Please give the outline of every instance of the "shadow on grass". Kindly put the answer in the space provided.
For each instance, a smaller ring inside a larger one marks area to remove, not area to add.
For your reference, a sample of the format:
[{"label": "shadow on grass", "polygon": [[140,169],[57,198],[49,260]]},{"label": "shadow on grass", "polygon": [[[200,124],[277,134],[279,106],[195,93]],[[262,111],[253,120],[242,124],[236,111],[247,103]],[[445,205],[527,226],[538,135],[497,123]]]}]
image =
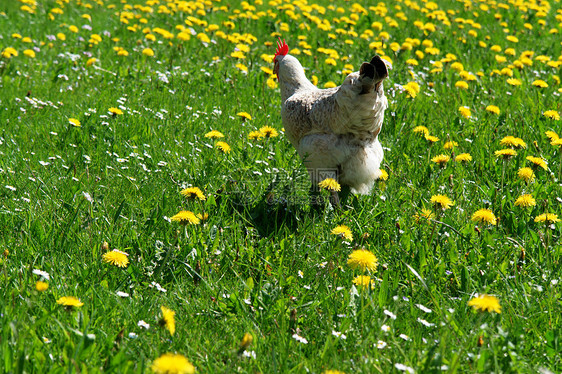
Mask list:
[{"label": "shadow on grass", "polygon": [[346,186],[340,194],[336,194],[336,199],[325,191],[305,191],[297,190],[290,186],[285,186],[280,189],[271,184],[266,188],[252,194],[248,188],[238,189],[234,192],[222,194],[221,205],[227,206],[228,214],[236,214],[243,218],[247,223],[256,229],[261,237],[268,237],[278,234],[283,231],[294,232],[307,221],[318,219],[324,220],[327,212],[335,210],[346,210],[346,208],[356,208],[358,201]]},{"label": "shadow on grass", "polygon": [[268,237],[276,235],[285,230],[295,232],[302,221],[311,216],[322,214],[327,201],[324,197],[297,190],[289,185],[279,185],[274,181],[265,188],[259,188],[256,192],[256,188],[232,180],[221,194],[220,203],[228,214],[238,215],[257,230],[260,237]]}]

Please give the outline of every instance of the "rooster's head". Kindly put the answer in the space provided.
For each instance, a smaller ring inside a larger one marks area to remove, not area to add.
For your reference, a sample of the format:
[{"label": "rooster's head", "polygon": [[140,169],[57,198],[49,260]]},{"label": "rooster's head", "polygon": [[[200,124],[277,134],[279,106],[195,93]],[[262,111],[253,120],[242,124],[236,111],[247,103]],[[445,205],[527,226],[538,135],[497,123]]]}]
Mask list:
[{"label": "rooster's head", "polygon": [[281,41],[280,37],[277,43],[278,46],[274,57],[274,74],[276,74],[278,78],[279,76],[279,66],[280,60],[282,60],[287,54],[289,50],[289,48],[285,41],[286,40]]}]

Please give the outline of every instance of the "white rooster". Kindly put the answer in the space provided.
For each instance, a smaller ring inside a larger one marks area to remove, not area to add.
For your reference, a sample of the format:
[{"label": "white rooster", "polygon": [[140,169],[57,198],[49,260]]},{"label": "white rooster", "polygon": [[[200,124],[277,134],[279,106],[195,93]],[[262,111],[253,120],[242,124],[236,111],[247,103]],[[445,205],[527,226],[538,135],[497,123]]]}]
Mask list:
[{"label": "white rooster", "polygon": [[274,60],[274,72],[277,76],[280,86],[282,103],[281,116],[286,135],[299,154],[308,170],[314,187],[324,178],[320,170],[336,170],[339,183],[343,186],[350,186],[353,193],[368,194],[372,188],[376,179],[380,177],[380,164],[383,158],[383,150],[377,138],[382,127],[384,112],[388,105],[383,89],[382,81],[388,76],[387,66],[379,56],[375,56],[370,62],[363,63],[359,72],[354,72],[348,75],[341,86],[327,89],[319,89],[306,78],[303,67],[296,58],[288,54],[289,48],[285,41],[279,40]]}]

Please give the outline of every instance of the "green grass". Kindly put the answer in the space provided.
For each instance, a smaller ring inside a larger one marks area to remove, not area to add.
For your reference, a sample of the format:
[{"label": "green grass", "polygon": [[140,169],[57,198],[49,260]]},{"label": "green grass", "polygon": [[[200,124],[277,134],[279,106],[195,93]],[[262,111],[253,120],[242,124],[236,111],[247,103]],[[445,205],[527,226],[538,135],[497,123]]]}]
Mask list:
[{"label": "green grass", "polygon": [[[561,216],[560,149],[551,145],[545,131],[560,131],[561,122],[543,115],[547,110],[561,111],[561,64],[541,62],[538,55],[562,62],[560,1],[553,1],[544,13],[523,2],[503,8],[488,2],[488,10],[458,2],[439,1],[437,14],[406,3],[386,2],[387,14],[365,2],[366,14],[354,12],[351,2],[341,3],[341,12],[320,0],[324,12],[302,6],[279,8],[274,3],[214,2],[189,11],[162,1],[149,13],[132,6],[151,2],[131,1],[79,2],[72,0],[62,6],[51,0],[38,3],[33,15],[19,8],[25,3],[3,2],[0,6],[0,51],[15,47],[19,56],[0,58],[0,316],[0,372],[145,372],[165,352],[182,353],[201,373],[322,372],[331,369],[349,373],[399,372],[404,364],[417,372],[561,372],[560,222],[549,225],[534,221],[543,212]],[[297,56],[310,75],[318,76],[320,86],[329,81],[342,83],[345,63],[357,68],[375,53],[387,55],[394,64],[384,88],[390,103],[379,140],[386,149],[383,165],[390,179],[378,182],[371,195],[350,197],[343,210],[310,208],[306,170],[281,130],[279,89],[268,89],[263,54],[274,55],[275,31],[303,53]],[[379,257],[373,290],[357,289],[351,281],[360,273],[346,265],[350,252],[364,247]],[[476,293],[496,295],[501,305],[501,314],[474,311],[467,303]],[[503,161],[494,156],[502,138],[511,134],[527,142],[514,158]],[[130,265],[123,269],[103,262],[104,243],[129,254]],[[535,182],[525,183],[516,176],[519,168],[531,165],[526,156],[544,157],[549,168],[535,168]],[[210,215],[203,224],[183,226],[169,219],[183,209]],[[452,68],[453,57],[478,78],[465,90],[454,87],[461,74]],[[176,331],[173,336],[159,324],[162,305],[175,311]],[[499,220],[495,226],[471,222],[474,211],[489,207]],[[219,130],[233,150],[226,155],[215,147],[216,140],[203,137],[209,130]],[[264,126],[276,127],[281,136],[250,141],[247,134]],[[186,199],[178,193],[187,186],[199,186],[207,198],[204,202]],[[455,202],[449,210],[435,211],[429,199],[443,193]],[[55,303],[61,296],[77,296],[85,305],[70,311]],[[347,243],[329,232],[342,223],[351,229],[354,239]],[[35,268],[49,273],[48,290],[37,292]],[[441,140],[432,145],[412,130],[421,124]],[[412,99],[400,88],[411,80],[420,83],[421,92]],[[537,205],[527,209],[514,204],[522,193],[532,194]],[[238,42],[250,46],[244,61],[229,56]],[[327,65],[320,47],[337,50],[336,67]],[[389,37],[383,46],[368,45],[381,39],[373,22],[381,22]],[[500,71],[509,66],[522,86],[510,86]],[[179,41],[177,25],[194,28],[189,41]],[[254,338],[245,357],[238,346],[246,332]],[[515,67],[525,51],[532,51],[532,66]],[[442,153],[453,157],[442,168],[429,160]],[[473,159],[467,163],[454,162],[454,156],[468,151]],[[328,19],[332,30],[321,31],[313,20]],[[425,207],[437,214],[430,220],[416,218]],[[422,31],[415,21],[435,24],[436,31]],[[119,20],[124,10],[134,14],[127,26]],[[153,30],[159,27],[177,36],[168,40]],[[469,106],[473,117],[464,119],[457,108]],[[432,72],[432,61],[443,61],[443,72]],[[425,39],[440,51],[435,55],[427,54]],[[500,107],[500,116],[485,111],[488,104]],[[255,40],[235,40],[236,33],[253,35]],[[145,39],[144,27],[152,29],[156,41]],[[24,50],[37,47],[35,59],[24,56]],[[452,151],[442,147],[449,139],[459,143]],[[205,45],[195,35],[202,33],[214,41]],[[109,115],[109,107],[121,107],[123,115]],[[92,33],[102,36],[99,44],[88,43]],[[538,78],[548,83],[545,89],[531,85]],[[118,56],[114,46],[123,47],[130,55]],[[81,127],[71,127],[68,118],[79,119]],[[235,66],[240,62],[248,67],[247,75]],[[247,111],[253,118],[245,121],[238,113]],[[374,35],[364,39],[359,36],[370,28]],[[506,35],[518,36],[519,43],[508,42]],[[145,56],[142,49],[152,48],[154,57]],[[85,62],[92,56],[99,60],[90,67]],[[218,31],[204,30],[211,23],[219,26]],[[297,45],[303,36],[311,48]],[[402,43],[415,38],[412,50]],[[418,66],[408,66],[407,59],[417,59]],[[142,320],[151,325],[148,330],[137,325]],[[395,53],[391,42],[405,47]],[[507,62],[499,63],[495,55],[506,56]],[[167,3],[169,14],[157,11]],[[52,39],[63,32],[66,40]]]}]

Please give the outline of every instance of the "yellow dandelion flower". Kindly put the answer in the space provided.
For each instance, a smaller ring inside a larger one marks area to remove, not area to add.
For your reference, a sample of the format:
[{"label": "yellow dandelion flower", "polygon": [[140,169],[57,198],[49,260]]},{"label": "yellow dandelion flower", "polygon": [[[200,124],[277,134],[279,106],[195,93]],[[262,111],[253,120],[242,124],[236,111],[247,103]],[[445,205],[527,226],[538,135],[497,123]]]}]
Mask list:
[{"label": "yellow dandelion flower", "polygon": [[422,220],[426,220],[429,224],[429,220],[433,219],[435,215],[431,210],[424,208],[422,208],[421,213],[416,213],[413,217],[416,223],[418,223]]},{"label": "yellow dandelion flower", "polygon": [[497,62],[501,64],[501,63],[505,63],[507,60],[508,59],[504,56],[499,55],[495,55],[495,58]]},{"label": "yellow dandelion flower", "polygon": [[212,131],[208,132],[203,136],[206,138],[223,138],[224,136],[224,134],[216,130],[212,130]]},{"label": "yellow dandelion flower", "polygon": [[416,126],[412,131],[415,133],[420,133],[425,136],[427,136],[429,135],[429,131],[427,127],[419,125],[420,126]]},{"label": "yellow dandelion flower", "polygon": [[519,169],[517,174],[519,178],[526,182],[531,182],[534,180],[535,176],[534,172],[531,168],[527,167],[524,167]]},{"label": "yellow dandelion flower", "polygon": [[172,336],[175,334],[175,312],[168,308],[164,306],[161,306],[162,317],[159,323],[162,327],[164,327],[169,331]]},{"label": "yellow dandelion flower", "polygon": [[240,112],[236,114],[238,116],[243,118],[244,119],[251,120],[252,118],[252,117],[249,113],[245,112]]},{"label": "yellow dandelion flower", "polygon": [[338,86],[333,82],[333,81],[329,81],[324,84],[324,88],[333,88]]},{"label": "yellow dandelion flower", "polygon": [[71,296],[63,296],[56,301],[57,304],[62,305],[68,308],[76,307],[80,307],[84,305],[78,298]]},{"label": "yellow dandelion flower", "polygon": [[12,47],[7,47],[2,51],[1,56],[1,57],[9,59],[9,58],[18,56],[18,51]]},{"label": "yellow dandelion flower", "polygon": [[230,54],[231,57],[239,59],[246,59],[246,55],[241,51],[235,51]]},{"label": "yellow dandelion flower", "polygon": [[[93,44],[97,44],[101,42],[102,41],[102,37],[98,34],[92,34],[90,37],[90,38],[89,42]],[[116,43],[117,41],[114,40],[116,38],[113,39]]]},{"label": "yellow dandelion flower", "polygon": [[545,134],[549,139],[549,140],[553,141],[559,139],[559,135],[556,132],[552,131],[546,131]]},{"label": "yellow dandelion flower", "polygon": [[462,80],[455,82],[455,87],[461,89],[465,89],[465,91],[469,87],[467,82]]},{"label": "yellow dandelion flower", "polygon": [[460,114],[465,118],[470,118],[471,116],[471,111],[469,107],[463,106],[458,108]]},{"label": "yellow dandelion flower", "polygon": [[86,62],[86,66],[88,67],[93,65],[97,60],[95,57],[91,57],[93,58],[89,58]]},{"label": "yellow dandelion flower", "polygon": [[184,196],[189,198],[194,197],[198,198],[200,200],[204,201],[207,199],[206,198],[202,191],[197,187],[190,187],[180,191],[180,194]]},{"label": "yellow dandelion flower", "polygon": [[196,35],[197,39],[198,39],[203,43],[207,43],[207,44],[211,42],[210,38],[205,34],[204,33],[200,33]]},{"label": "yellow dandelion flower", "polygon": [[[471,81],[476,81],[477,79],[475,75],[469,72],[465,71],[462,72],[458,74],[465,80],[470,82]],[[480,75],[481,73],[483,76],[483,73],[479,72],[476,74]]]},{"label": "yellow dandelion flower", "polygon": [[435,207],[442,210],[446,210],[450,208],[454,203],[451,199],[444,195],[433,195],[430,200],[430,202],[434,204]]},{"label": "yellow dandelion flower", "polygon": [[200,224],[200,220],[193,212],[184,210],[171,217],[171,221],[176,221],[180,223],[181,224]]},{"label": "yellow dandelion flower", "polygon": [[273,58],[274,60],[275,55],[263,54],[259,57],[267,63],[273,63]]},{"label": "yellow dandelion flower", "polygon": [[275,79],[271,77],[267,79],[266,84],[269,87],[267,88],[273,89],[277,88],[278,85]]},{"label": "yellow dandelion flower", "polygon": [[462,153],[455,157],[455,162],[465,162],[472,161],[472,156],[468,153]]},{"label": "yellow dandelion flower", "polygon": [[558,138],[553,140],[549,143],[553,146],[556,146],[561,147],[562,145],[562,138]]},{"label": "yellow dandelion flower", "polygon": [[275,128],[268,126],[264,126],[259,129],[259,130],[265,137],[270,138],[276,137],[280,134],[278,132]]},{"label": "yellow dandelion flower", "polygon": [[546,117],[557,121],[560,120],[560,115],[557,111],[553,110],[548,110],[543,113],[543,115]]},{"label": "yellow dandelion flower", "polygon": [[112,107],[108,109],[109,113],[114,116],[121,115],[123,114],[123,111],[121,109],[114,107]]},{"label": "yellow dandelion flower", "polygon": [[68,120],[71,125],[75,127],[81,127],[81,124],[79,120],[74,118],[69,118]]},{"label": "yellow dandelion flower", "polygon": [[220,141],[218,142],[214,145],[224,153],[229,153],[231,152],[231,148],[226,142]]},{"label": "yellow dandelion flower", "polygon": [[516,86],[521,86],[522,84],[522,82],[518,79],[514,78],[510,78],[506,80],[509,85]]},{"label": "yellow dandelion flower", "polygon": [[[191,40],[191,35],[187,32],[183,31],[179,33],[178,33],[176,37],[178,39],[181,41],[187,41]],[[156,39],[155,35],[151,34],[148,34],[144,37],[147,39],[153,41],[157,40]]]},{"label": "yellow dandelion flower", "polygon": [[194,366],[189,362],[187,358],[179,354],[167,353],[154,360],[151,366],[152,371],[157,374],[194,374],[196,371]]},{"label": "yellow dandelion flower", "polygon": [[517,198],[515,202],[515,206],[526,207],[531,207],[536,205],[536,201],[531,194],[524,194]]},{"label": "yellow dandelion flower", "polygon": [[142,50],[142,54],[149,57],[153,57],[155,53],[153,52],[155,51],[150,48],[146,48]]},{"label": "yellow dandelion flower", "polygon": [[438,137],[431,135],[427,134],[423,137],[425,137],[425,139],[431,143],[434,143],[439,141],[440,139]]},{"label": "yellow dandelion flower", "polygon": [[331,230],[331,234],[337,235],[338,236],[348,241],[352,241],[353,240],[353,236],[351,231],[348,226],[344,225],[340,225]]},{"label": "yellow dandelion flower", "polygon": [[548,169],[547,162],[543,159],[539,157],[529,156],[527,156],[526,159],[532,163],[532,167],[540,167],[546,170]]},{"label": "yellow dandelion flower", "polygon": [[36,54],[34,50],[30,49],[27,49],[23,51],[23,54],[27,57],[31,58],[35,58],[36,56]]},{"label": "yellow dandelion flower", "polygon": [[513,136],[507,136],[503,138],[502,138],[500,142],[500,144],[504,146],[508,146],[516,148],[526,148],[526,144],[521,138],[517,138]]},{"label": "yellow dandelion flower", "polygon": [[481,209],[477,211],[476,211],[471,218],[471,220],[475,222],[493,225],[497,225],[497,220],[495,216],[491,210],[487,209]]},{"label": "yellow dandelion flower", "polygon": [[261,69],[259,70],[261,70],[265,73],[269,75],[273,75],[274,73],[272,69],[268,67],[263,66],[259,68]]},{"label": "yellow dandelion flower", "polygon": [[350,254],[348,258],[347,263],[352,269],[359,269],[363,271],[367,271],[366,270],[374,272],[376,271],[378,264],[378,260],[376,256],[371,252],[367,250],[363,249],[358,249],[360,250],[355,250]]},{"label": "yellow dandelion flower", "polygon": [[534,222],[540,223],[545,222],[543,223],[550,224],[555,223],[560,221],[560,220],[556,214],[549,213],[545,213],[535,217]]},{"label": "yellow dandelion flower", "polygon": [[341,191],[341,187],[340,185],[335,179],[331,178],[327,178],[318,183],[318,185],[321,189],[325,189],[329,191],[337,192]]},{"label": "yellow dandelion flower", "polygon": [[536,80],[532,82],[532,85],[536,87],[543,88],[549,87],[548,86],[548,85],[545,81],[541,80]]},{"label": "yellow dandelion flower", "polygon": [[319,81],[318,77],[316,75],[312,75],[311,80],[310,80],[313,85],[316,86],[318,85],[318,81]]},{"label": "yellow dandelion flower", "polygon": [[236,67],[243,72],[247,73],[248,71],[248,67],[245,65],[241,63],[238,63],[234,66]]},{"label": "yellow dandelion flower", "polygon": [[509,149],[504,149],[495,151],[494,155],[499,158],[508,159],[517,155],[517,153],[514,149],[508,148]]},{"label": "yellow dandelion flower", "polygon": [[48,288],[48,284],[45,282],[41,281],[37,281],[35,287],[37,291],[42,292],[47,290]]},{"label": "yellow dandelion flower", "polygon": [[444,167],[446,163],[450,160],[450,156],[442,154],[441,154],[437,156],[436,156],[431,159],[431,161],[437,164],[442,167]]},{"label": "yellow dandelion flower", "polygon": [[251,140],[253,140],[265,137],[265,135],[260,131],[252,131],[248,134],[248,138]]},{"label": "yellow dandelion flower", "polygon": [[387,171],[383,169],[379,169],[380,173],[379,180],[385,181],[388,180],[389,176],[388,172]]},{"label": "yellow dandelion flower", "polygon": [[458,146],[458,143],[455,141],[447,141],[443,146],[443,148],[449,150],[447,149],[452,149],[457,146]]},{"label": "yellow dandelion flower", "polygon": [[500,114],[500,108],[494,105],[490,105],[485,108],[485,109],[487,112],[492,113],[498,115]]},{"label": "yellow dandelion flower", "polygon": [[420,90],[420,86],[417,82],[413,81],[412,81],[410,82],[409,82],[405,85],[403,87],[409,98],[414,98],[419,94]]},{"label": "yellow dandelion flower", "polygon": [[482,294],[484,295],[477,295],[468,302],[468,305],[473,307],[476,310],[486,311],[491,312],[495,312],[499,314],[501,313],[501,307],[499,301],[495,296],[488,295]]},{"label": "yellow dandelion flower", "polygon": [[366,275],[359,275],[353,279],[352,283],[359,287],[363,289],[369,288],[374,289],[374,281],[370,276]]},{"label": "yellow dandelion flower", "polygon": [[111,251],[106,253],[102,256],[104,262],[109,263],[109,264],[123,268],[127,267],[129,263],[128,254],[124,252],[115,249]]},{"label": "yellow dandelion flower", "polygon": [[204,214],[199,213],[195,216],[200,219],[201,222],[204,222],[208,220],[209,216],[209,214],[207,213],[202,213]]},{"label": "yellow dandelion flower", "polygon": [[455,62],[450,65],[451,69],[452,69],[460,73],[460,72],[464,71],[464,67],[462,63],[458,62]]}]

